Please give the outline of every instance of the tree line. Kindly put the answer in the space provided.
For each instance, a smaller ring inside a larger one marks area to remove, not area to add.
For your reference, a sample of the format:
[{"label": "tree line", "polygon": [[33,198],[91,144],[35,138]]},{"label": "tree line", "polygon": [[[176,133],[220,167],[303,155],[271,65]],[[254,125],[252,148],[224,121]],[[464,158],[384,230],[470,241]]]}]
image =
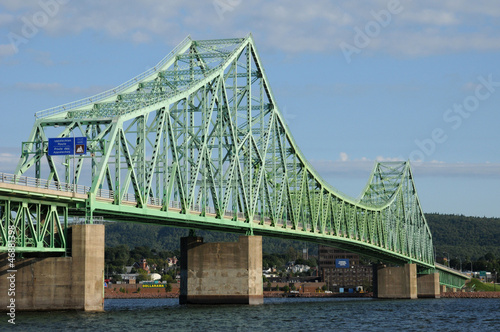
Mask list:
[{"label": "tree line", "polygon": [[[500,271],[500,218],[470,217],[459,215],[435,214],[426,214],[426,218],[433,237],[437,262],[445,264],[457,269],[470,270],[471,266],[474,271]],[[106,224],[106,268],[118,273],[122,273],[124,266],[129,266],[143,258],[147,259],[149,263],[165,270],[167,258],[175,256],[180,259],[179,243],[181,237],[188,236],[188,229],[179,229],[157,225],[110,222]],[[317,256],[318,246],[311,243],[270,238],[263,238],[263,267],[282,267],[289,261],[295,261],[302,258],[301,252],[306,248],[310,257]],[[228,233],[201,231],[196,231],[196,235],[204,237],[204,242],[232,242],[237,241],[239,235]],[[314,266],[318,264],[315,259],[306,265]]]}]

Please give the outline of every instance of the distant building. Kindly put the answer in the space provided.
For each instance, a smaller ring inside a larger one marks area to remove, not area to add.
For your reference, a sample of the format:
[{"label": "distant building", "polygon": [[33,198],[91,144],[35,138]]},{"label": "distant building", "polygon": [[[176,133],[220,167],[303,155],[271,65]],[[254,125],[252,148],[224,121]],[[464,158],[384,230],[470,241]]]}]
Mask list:
[{"label": "distant building", "polygon": [[318,267],[320,276],[330,290],[337,292],[342,288],[346,292],[350,289],[356,290],[360,286],[367,285],[371,286],[373,273],[371,265],[360,265],[359,260],[359,255],[330,247],[320,245],[318,252]]},{"label": "distant building", "polygon": [[168,267],[169,267],[173,266],[177,264],[178,260],[176,256],[175,256],[171,258],[167,258],[167,263]]},{"label": "distant building", "polygon": [[146,259],[144,258],[143,258],[139,261],[141,262],[135,262],[133,266],[136,269],[142,269],[146,271],[148,273],[150,273],[150,267],[147,263]]},{"label": "distant building", "polygon": [[151,274],[150,275],[150,280],[152,281],[161,280],[161,275],[157,273],[153,273]]},{"label": "distant building", "polygon": [[294,265],[288,269],[294,273],[301,273],[306,272],[310,270],[310,267],[306,265],[298,264],[300,265]]},{"label": "distant building", "polygon": [[267,268],[269,269],[263,269],[263,276],[265,276],[267,278],[275,278],[279,276],[275,273],[275,269],[271,268]]},{"label": "distant building", "polygon": [[138,275],[137,273],[131,274],[133,273],[127,273],[123,274],[120,274],[122,281],[114,282],[117,284],[125,283],[126,284],[134,284],[136,283],[136,279]]}]

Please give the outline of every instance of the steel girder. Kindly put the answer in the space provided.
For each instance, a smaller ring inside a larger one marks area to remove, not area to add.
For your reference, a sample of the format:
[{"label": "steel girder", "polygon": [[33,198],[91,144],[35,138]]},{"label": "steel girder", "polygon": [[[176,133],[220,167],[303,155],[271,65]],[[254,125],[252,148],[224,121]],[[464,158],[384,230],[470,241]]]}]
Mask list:
[{"label": "steel girder", "polygon": [[68,208],[65,204],[61,204],[51,201],[27,199],[8,196],[0,196],[0,251],[6,251],[11,247],[15,247],[16,252],[53,252],[66,253],[66,246],[68,218]]},{"label": "steel girder", "polygon": [[[414,262],[425,268],[434,267],[432,238],[418,199],[409,162],[377,163],[367,185],[358,200],[341,194],[322,179],[301,153],[279,111],[251,35],[240,39],[197,41],[187,38],[153,69],[112,90],[90,98],[37,113],[36,121],[28,141],[23,143],[23,154],[15,174],[20,175],[32,170],[35,177],[74,183],[92,183],[86,208],[87,215],[100,214],[110,219],[141,221],[187,227],[243,232],[323,243],[396,262]],[[47,138],[76,136],[87,136],[89,155],[61,160],[47,155]]]}]

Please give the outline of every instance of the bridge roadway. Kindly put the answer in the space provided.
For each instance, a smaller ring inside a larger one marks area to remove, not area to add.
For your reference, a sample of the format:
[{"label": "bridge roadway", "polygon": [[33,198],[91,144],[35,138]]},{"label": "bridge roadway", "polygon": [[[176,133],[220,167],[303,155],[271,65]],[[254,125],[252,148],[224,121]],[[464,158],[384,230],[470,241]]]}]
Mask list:
[{"label": "bridge roadway", "polygon": [[[300,231],[292,230],[292,223],[287,219],[287,228],[276,229],[269,218],[265,218],[262,223],[258,215],[254,217],[253,225],[249,225],[240,212],[237,220],[233,220],[232,211],[226,211],[224,218],[218,219],[213,209],[201,216],[201,206],[195,206],[185,214],[181,213],[180,203],[174,201],[169,204],[168,210],[164,211],[158,200],[153,199],[143,208],[137,208],[137,204],[131,195],[126,195],[120,205],[113,205],[113,193],[107,190],[102,190],[97,192],[95,199],[93,217],[102,217],[106,220],[147,223],[184,228],[210,230],[247,234],[252,230],[254,235],[259,235],[313,242],[320,244],[331,244],[332,240],[321,236],[318,230],[314,232],[309,225]],[[34,178],[1,173],[0,192],[12,198],[28,199],[33,202],[37,200],[67,204],[71,216],[84,217],[86,213],[86,203],[89,199],[89,187],[79,185],[75,186],[53,181],[38,180]],[[336,246],[340,248],[369,255],[370,250],[366,248],[361,249],[357,246],[353,246],[348,243],[343,243],[340,237]],[[404,260],[399,260],[389,254],[385,259],[392,262],[404,263]],[[18,248],[19,253],[24,248]],[[378,248],[374,248],[374,255]]]},{"label": "bridge roadway", "polygon": [[[379,248],[369,248],[364,242],[363,247],[345,241],[341,238],[333,239],[309,228],[298,231],[291,230],[292,224],[287,221],[287,228],[276,229],[267,217],[262,223],[257,215],[254,219],[253,228],[245,220],[240,213],[238,220],[233,220],[230,210],[223,219],[217,219],[215,213],[207,213],[201,217],[201,208],[190,210],[187,214],[182,214],[178,202],[171,202],[167,211],[163,211],[161,206],[157,200],[152,199],[150,204],[143,208],[137,208],[135,200],[123,201],[121,205],[114,205],[112,192],[103,190],[96,194],[94,217],[101,217],[105,220],[146,223],[183,228],[209,230],[247,234],[251,231],[256,235],[298,240],[327,245],[374,257],[383,261],[398,264],[406,264],[405,260],[391,255],[381,256]],[[89,187],[79,185],[75,186],[67,184],[8,174],[0,173],[0,199],[16,200],[28,203],[35,203],[44,202],[50,204],[67,205],[69,216],[77,217],[85,217],[86,204],[89,199]],[[443,265],[435,264],[435,269],[440,275],[440,283],[449,287],[461,288],[468,277],[458,271],[449,268]],[[40,251],[40,247],[27,248],[19,248],[18,252]],[[66,248],[53,248],[45,251],[63,252]],[[421,271],[432,271],[433,267],[420,267]],[[65,224],[61,228],[66,229],[71,222],[67,218]],[[5,247],[0,247],[0,251],[8,249]]]},{"label": "bridge roadway", "polygon": [[[381,251],[379,247],[370,244],[357,239],[359,243],[354,243],[352,238],[321,234],[319,230],[313,230],[308,223],[305,228],[294,230],[290,221],[286,220],[286,228],[282,226],[278,228],[272,225],[271,219],[265,218],[262,222],[257,214],[254,218],[253,224],[246,222],[242,214],[238,212],[238,219],[234,220],[232,211],[226,211],[226,215],[222,218],[217,218],[214,210],[207,207],[208,212],[201,216],[201,206],[194,206],[185,214],[181,213],[180,202],[171,201],[167,210],[163,210],[159,200],[151,198],[149,204],[139,209],[132,195],[125,195],[120,205],[113,204],[113,193],[108,190],[100,190],[96,194],[93,204],[93,216],[113,221],[148,223],[182,228],[210,230],[246,234],[258,235],[311,242],[319,244],[330,245],[349,251],[374,257],[384,261],[399,264],[407,263],[407,259],[389,251]],[[54,181],[39,180],[22,176],[16,176],[5,173],[1,175],[0,192],[12,199],[28,199],[28,202],[42,201],[67,205],[69,216],[80,217],[86,217],[86,207],[90,199],[88,194],[90,187],[80,185],[74,186]],[[18,248],[18,252],[29,251],[24,248]],[[424,268],[433,268],[425,263]],[[279,221],[284,225],[284,220]]]}]

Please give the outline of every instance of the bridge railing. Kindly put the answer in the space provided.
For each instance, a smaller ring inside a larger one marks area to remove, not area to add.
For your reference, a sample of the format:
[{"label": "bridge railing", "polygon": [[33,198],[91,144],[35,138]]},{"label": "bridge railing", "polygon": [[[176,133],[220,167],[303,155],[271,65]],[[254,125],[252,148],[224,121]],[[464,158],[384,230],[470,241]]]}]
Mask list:
[{"label": "bridge railing", "polygon": [[161,70],[165,64],[169,61],[186,45],[191,42],[191,37],[187,36],[180,44],[158,63],[155,67],[151,68],[117,87],[95,95],[89,98],[85,98],[80,100],[55,107],[40,111],[35,114],[36,119],[56,114],[73,109],[80,108],[101,101],[125,91],[139,82]]},{"label": "bridge railing", "polygon": [[57,181],[53,180],[48,180],[42,179],[16,175],[4,173],[0,173],[0,183],[4,183],[8,184],[19,185],[34,188],[53,190],[71,193],[86,194],[90,191],[90,187],[81,185],[75,185]]},{"label": "bridge railing", "polygon": [[[53,180],[48,180],[5,173],[0,173],[0,183],[24,186],[32,188],[38,188],[48,190],[52,190],[69,193],[73,193],[87,195],[91,190],[91,186],[75,185]],[[205,213],[213,214],[217,213],[216,209],[210,206],[203,206],[199,204],[192,204],[189,208],[191,212],[203,212],[203,208],[205,209]],[[115,196],[115,192],[113,190],[105,189],[98,189],[96,192],[96,197],[114,200]],[[147,202],[148,205],[157,206],[163,206],[164,202],[162,198],[150,197]],[[224,217],[233,217],[236,213],[237,219],[245,219],[245,213],[237,212],[227,210],[224,213]],[[136,203],[137,200],[134,194],[126,193],[122,197],[122,202]],[[267,216],[257,212],[254,216],[254,221],[264,220],[264,222],[270,222],[271,219]],[[168,208],[181,209],[182,205],[180,201],[168,201]],[[278,219],[276,223],[286,223],[287,225],[291,225],[291,220]]]}]

